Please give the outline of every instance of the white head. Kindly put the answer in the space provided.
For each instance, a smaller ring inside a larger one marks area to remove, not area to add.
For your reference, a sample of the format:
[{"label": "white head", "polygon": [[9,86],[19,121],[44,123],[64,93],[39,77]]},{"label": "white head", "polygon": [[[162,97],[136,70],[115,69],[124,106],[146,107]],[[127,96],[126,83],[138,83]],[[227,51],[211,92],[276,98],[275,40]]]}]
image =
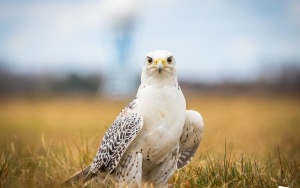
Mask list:
[{"label": "white head", "polygon": [[141,79],[142,84],[147,84],[145,85],[154,84],[168,84],[177,85],[177,80],[176,63],[172,53],[164,50],[156,50],[148,53],[144,63]]}]

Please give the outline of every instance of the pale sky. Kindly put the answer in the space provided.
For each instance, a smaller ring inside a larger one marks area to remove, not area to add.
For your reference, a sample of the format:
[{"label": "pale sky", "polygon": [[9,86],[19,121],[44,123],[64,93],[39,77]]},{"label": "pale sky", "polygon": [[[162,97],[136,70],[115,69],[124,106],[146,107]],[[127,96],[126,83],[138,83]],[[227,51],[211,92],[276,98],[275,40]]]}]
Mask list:
[{"label": "pale sky", "polygon": [[138,73],[141,69],[146,53],[155,49],[165,49],[174,53],[180,78],[212,82],[227,79],[245,80],[255,78],[262,66],[274,66],[289,62],[296,62],[300,67],[300,0],[248,0],[244,1],[236,0],[213,0],[207,1],[199,0],[50,0],[41,1],[37,0],[0,0],[0,64],[16,71],[35,72],[43,71],[52,72],[76,71],[81,72],[103,72],[112,68],[117,59],[114,46],[114,26],[126,18],[133,18],[134,24],[132,31],[132,42],[128,51],[128,60],[131,68]]}]

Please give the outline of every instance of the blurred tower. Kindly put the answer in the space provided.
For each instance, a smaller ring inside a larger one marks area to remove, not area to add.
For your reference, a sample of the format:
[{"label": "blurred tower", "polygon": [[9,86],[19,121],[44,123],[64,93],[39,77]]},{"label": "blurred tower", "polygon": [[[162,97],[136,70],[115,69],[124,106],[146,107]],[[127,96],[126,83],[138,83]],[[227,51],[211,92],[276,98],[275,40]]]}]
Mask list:
[{"label": "blurred tower", "polygon": [[134,24],[134,20],[136,11],[136,1],[132,0],[109,0],[105,6],[108,13],[108,18],[112,29],[114,33],[114,46],[115,52],[116,62],[113,62],[113,65],[111,69],[104,73],[104,79],[100,89],[105,96],[110,98],[117,99],[121,99],[129,96],[133,94],[135,90],[136,82],[134,75],[130,69],[128,60],[132,39],[132,33]]}]

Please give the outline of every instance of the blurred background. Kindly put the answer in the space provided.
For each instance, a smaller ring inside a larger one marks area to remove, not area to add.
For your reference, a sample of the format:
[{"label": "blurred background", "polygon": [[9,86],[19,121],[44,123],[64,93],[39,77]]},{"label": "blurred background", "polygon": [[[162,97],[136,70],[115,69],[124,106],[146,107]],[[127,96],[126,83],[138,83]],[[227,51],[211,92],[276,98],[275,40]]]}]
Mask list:
[{"label": "blurred background", "polygon": [[[177,62],[179,81],[187,101],[187,107],[201,112],[205,121],[205,135],[198,156],[223,152],[225,139],[230,148],[239,153],[278,154],[278,146],[283,154],[293,158],[300,158],[300,94],[300,0],[249,0],[245,1],[231,0],[227,1],[217,0],[204,1],[200,0],[40,0],[0,0],[0,149],[24,152],[29,157],[40,147],[51,143],[54,148],[63,142],[72,150],[77,150],[74,144],[86,139],[92,148],[88,159],[92,159],[104,132],[119,112],[134,96],[140,81],[140,74],[146,54],[151,50],[164,49],[172,52]],[[66,169],[72,165],[67,164]]]},{"label": "blurred background", "polygon": [[278,88],[279,92],[299,92],[300,72],[300,1],[296,0],[282,1],[278,0],[266,1],[255,0],[249,1],[230,1],[164,0],[160,1],[140,0],[78,0],[46,1],[28,0],[24,1],[16,0],[0,1],[0,95],[36,95],[48,93],[68,93],[103,94],[107,96],[133,96],[139,83],[139,77],[145,56],[149,51],[157,49],[165,49],[174,53],[177,63],[179,75],[179,80],[184,86],[206,90],[216,88],[229,89],[273,89]]}]

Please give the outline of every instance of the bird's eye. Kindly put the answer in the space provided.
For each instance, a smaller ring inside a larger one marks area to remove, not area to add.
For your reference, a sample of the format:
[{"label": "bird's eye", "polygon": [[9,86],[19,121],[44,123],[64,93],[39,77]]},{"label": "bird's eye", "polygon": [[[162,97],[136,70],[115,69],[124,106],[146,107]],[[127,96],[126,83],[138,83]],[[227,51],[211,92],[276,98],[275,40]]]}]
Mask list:
[{"label": "bird's eye", "polygon": [[154,60],[150,57],[148,57],[148,62],[150,65],[153,61]]},{"label": "bird's eye", "polygon": [[168,57],[167,60],[168,63],[170,64],[172,61],[172,57]]}]

